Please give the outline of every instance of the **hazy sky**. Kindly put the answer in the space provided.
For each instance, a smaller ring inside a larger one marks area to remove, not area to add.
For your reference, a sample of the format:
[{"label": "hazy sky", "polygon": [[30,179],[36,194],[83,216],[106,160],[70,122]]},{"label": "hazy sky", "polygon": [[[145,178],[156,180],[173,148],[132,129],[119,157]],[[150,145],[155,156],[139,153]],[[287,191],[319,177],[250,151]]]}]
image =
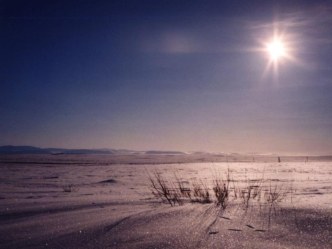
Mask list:
[{"label": "hazy sky", "polygon": [[[193,1],[75,1],[65,0],[29,1],[1,0],[0,5],[0,145],[31,145],[45,147],[90,148],[115,148],[195,151],[304,153],[319,154],[332,153],[332,1]],[[291,60],[284,58],[279,61],[278,72],[266,67],[270,59],[265,51],[260,51],[276,30],[282,34],[288,43]]]}]

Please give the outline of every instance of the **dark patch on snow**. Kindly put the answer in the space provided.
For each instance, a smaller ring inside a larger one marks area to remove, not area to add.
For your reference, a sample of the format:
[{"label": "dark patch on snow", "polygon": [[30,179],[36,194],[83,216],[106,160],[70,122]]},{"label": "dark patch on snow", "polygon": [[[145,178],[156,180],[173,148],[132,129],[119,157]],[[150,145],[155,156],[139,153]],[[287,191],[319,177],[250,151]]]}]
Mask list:
[{"label": "dark patch on snow", "polygon": [[106,180],[98,182],[100,183],[116,183],[116,180],[112,179],[108,179]]}]

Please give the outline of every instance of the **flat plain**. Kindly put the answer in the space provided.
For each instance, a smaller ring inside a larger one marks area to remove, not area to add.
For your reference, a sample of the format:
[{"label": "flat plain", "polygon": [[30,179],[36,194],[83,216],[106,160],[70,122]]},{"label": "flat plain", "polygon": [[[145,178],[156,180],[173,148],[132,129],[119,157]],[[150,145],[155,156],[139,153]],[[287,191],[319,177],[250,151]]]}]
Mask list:
[{"label": "flat plain", "polygon": [[[282,157],[279,163],[276,156],[254,156],[194,154],[190,155],[0,155],[0,248],[236,248],[332,248],[332,162],[330,157]],[[251,182],[263,182],[286,193],[283,200],[270,210],[255,204],[246,209],[230,198],[229,204],[225,210],[216,205],[213,200],[213,179],[226,177],[227,172],[231,174],[232,186],[244,186]],[[153,195],[149,178],[155,171],[169,181],[176,178],[189,188],[192,182],[203,182],[210,191],[212,202],[205,204],[187,201],[179,205],[171,206]]]}]

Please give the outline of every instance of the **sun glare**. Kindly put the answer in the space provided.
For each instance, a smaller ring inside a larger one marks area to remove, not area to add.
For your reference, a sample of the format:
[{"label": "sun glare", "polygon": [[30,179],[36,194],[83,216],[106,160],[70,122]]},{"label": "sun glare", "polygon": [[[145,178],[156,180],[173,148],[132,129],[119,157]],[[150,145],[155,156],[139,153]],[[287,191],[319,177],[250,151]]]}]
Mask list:
[{"label": "sun glare", "polygon": [[272,71],[276,79],[278,79],[281,66],[284,67],[290,62],[299,64],[299,62],[295,55],[295,43],[296,41],[293,34],[287,32],[278,27],[276,22],[272,31],[272,36],[268,37],[262,37],[261,42],[261,47],[257,50],[264,54],[268,61],[265,69],[263,75],[266,75],[267,72]]},{"label": "sun glare", "polygon": [[266,49],[272,61],[278,61],[287,55],[287,50],[283,41],[275,38],[276,39],[274,39],[266,45]]},{"label": "sun glare", "polygon": [[257,25],[257,40],[258,46],[250,50],[255,52],[259,52],[266,61],[266,65],[263,72],[263,77],[268,75],[272,75],[274,79],[278,82],[280,73],[287,67],[294,65],[302,66],[305,64],[298,58],[301,42],[300,35],[296,32],[292,32],[293,22],[290,20],[284,20],[280,21],[276,20],[273,23],[267,24]]}]

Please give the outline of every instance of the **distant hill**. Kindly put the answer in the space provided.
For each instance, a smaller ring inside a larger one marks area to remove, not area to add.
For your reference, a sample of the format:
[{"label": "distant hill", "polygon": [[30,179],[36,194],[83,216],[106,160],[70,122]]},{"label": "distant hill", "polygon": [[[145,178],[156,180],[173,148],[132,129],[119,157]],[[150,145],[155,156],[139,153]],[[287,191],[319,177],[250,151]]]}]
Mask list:
[{"label": "distant hill", "polygon": [[76,149],[54,148],[43,148],[31,146],[17,146],[8,145],[4,146],[0,146],[0,154],[55,154],[53,155],[62,154],[110,154],[119,155],[142,154],[156,155],[167,154],[173,154],[180,155],[185,153],[178,151],[139,151],[120,149],[119,150],[113,149]]},{"label": "distant hill", "polygon": [[146,151],[145,154],[154,155],[167,154],[178,155],[182,155],[186,154],[186,153],[178,151]]},{"label": "distant hill", "polygon": [[8,145],[6,146],[0,146],[0,153],[3,154],[18,154],[23,153],[42,154],[47,153],[46,149],[38,148],[39,147],[27,146],[14,146]]},{"label": "distant hill", "polygon": [[8,145],[6,146],[0,146],[0,154],[114,154],[115,150],[103,149],[74,149],[54,148],[42,148],[30,146],[14,146]]}]

